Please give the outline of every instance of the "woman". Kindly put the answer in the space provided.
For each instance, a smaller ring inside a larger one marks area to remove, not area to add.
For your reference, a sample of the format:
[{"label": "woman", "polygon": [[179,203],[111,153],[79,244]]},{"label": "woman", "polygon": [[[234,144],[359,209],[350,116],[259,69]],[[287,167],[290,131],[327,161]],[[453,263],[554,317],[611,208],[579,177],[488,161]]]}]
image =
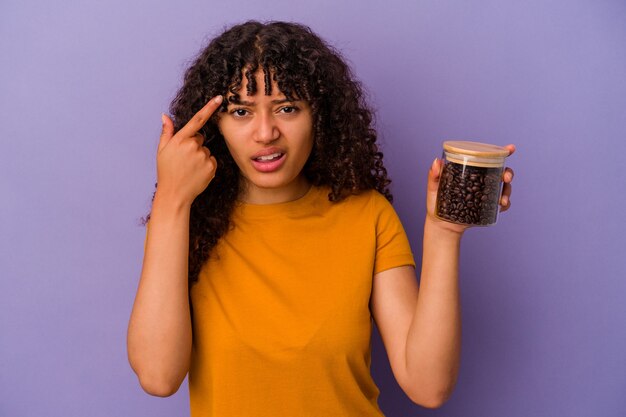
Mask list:
[{"label": "woman", "polygon": [[[418,294],[414,262],[406,235],[392,207],[387,175],[360,87],[339,55],[307,28],[296,24],[249,22],[230,28],[211,42],[186,72],[184,84],[171,106],[173,120],[163,114],[163,129],[157,153],[157,186],[149,219],[143,268],[128,331],[128,357],[145,391],[163,397],[175,393],[188,373],[192,416],[383,416],[377,404],[378,390],[369,373],[371,320],[376,320],[398,384],[414,402],[431,408],[441,405],[453,390],[459,365],[460,319],[457,275],[460,239],[466,227],[440,221],[433,215],[440,164],[436,159],[429,172],[421,286]],[[505,171],[502,210],[508,208],[513,172]]]}]

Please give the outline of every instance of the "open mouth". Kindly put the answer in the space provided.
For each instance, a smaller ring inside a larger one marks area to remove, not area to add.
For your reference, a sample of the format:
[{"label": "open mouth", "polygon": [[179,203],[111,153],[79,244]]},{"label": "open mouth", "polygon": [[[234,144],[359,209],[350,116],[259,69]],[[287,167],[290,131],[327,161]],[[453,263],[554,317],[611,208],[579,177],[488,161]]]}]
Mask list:
[{"label": "open mouth", "polygon": [[277,152],[272,154],[258,157],[252,159],[258,162],[271,162],[279,159],[285,154],[280,152]]},{"label": "open mouth", "polygon": [[271,154],[261,156],[251,159],[253,167],[258,171],[264,173],[268,173],[276,171],[280,169],[284,162],[286,158],[286,154],[282,152],[276,152]]}]

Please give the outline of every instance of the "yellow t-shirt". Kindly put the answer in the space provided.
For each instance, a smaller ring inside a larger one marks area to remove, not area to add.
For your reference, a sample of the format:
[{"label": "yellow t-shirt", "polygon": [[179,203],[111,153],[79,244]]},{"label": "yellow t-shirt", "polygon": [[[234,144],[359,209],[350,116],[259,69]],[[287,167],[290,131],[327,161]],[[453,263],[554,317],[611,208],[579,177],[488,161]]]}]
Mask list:
[{"label": "yellow t-shirt", "polygon": [[189,384],[192,417],[383,417],[377,403],[379,391],[370,374],[372,321],[369,306],[373,273],[404,265],[415,265],[406,234],[391,204],[378,192],[371,190],[337,203],[328,202],[328,188],[312,186],[306,195],[292,202],[267,205],[240,204],[233,213],[234,228],[221,238],[191,289],[193,320],[193,348]]}]

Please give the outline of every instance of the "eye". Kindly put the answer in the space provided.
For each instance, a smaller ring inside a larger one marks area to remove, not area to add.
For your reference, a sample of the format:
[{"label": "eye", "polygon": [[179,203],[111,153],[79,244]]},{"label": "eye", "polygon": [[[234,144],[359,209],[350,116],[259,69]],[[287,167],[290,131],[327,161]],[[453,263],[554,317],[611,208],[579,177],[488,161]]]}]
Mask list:
[{"label": "eye", "polygon": [[241,108],[236,108],[238,109],[234,109],[229,113],[231,114],[235,117],[245,117],[248,113],[249,112],[245,109]]},{"label": "eye", "polygon": [[284,106],[286,107],[282,107],[279,111],[283,112],[285,114],[291,114],[296,113],[299,109],[295,106]]}]

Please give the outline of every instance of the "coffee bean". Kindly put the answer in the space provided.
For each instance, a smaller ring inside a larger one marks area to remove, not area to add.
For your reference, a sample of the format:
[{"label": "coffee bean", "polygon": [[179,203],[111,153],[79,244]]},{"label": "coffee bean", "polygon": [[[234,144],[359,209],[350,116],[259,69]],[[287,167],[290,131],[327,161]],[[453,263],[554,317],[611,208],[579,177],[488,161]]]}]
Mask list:
[{"label": "coffee bean", "polygon": [[498,200],[500,191],[502,168],[489,168],[458,164],[448,161],[444,166],[441,176],[437,199],[436,214],[441,218],[457,223],[476,225],[487,225],[495,223],[498,210]]}]

